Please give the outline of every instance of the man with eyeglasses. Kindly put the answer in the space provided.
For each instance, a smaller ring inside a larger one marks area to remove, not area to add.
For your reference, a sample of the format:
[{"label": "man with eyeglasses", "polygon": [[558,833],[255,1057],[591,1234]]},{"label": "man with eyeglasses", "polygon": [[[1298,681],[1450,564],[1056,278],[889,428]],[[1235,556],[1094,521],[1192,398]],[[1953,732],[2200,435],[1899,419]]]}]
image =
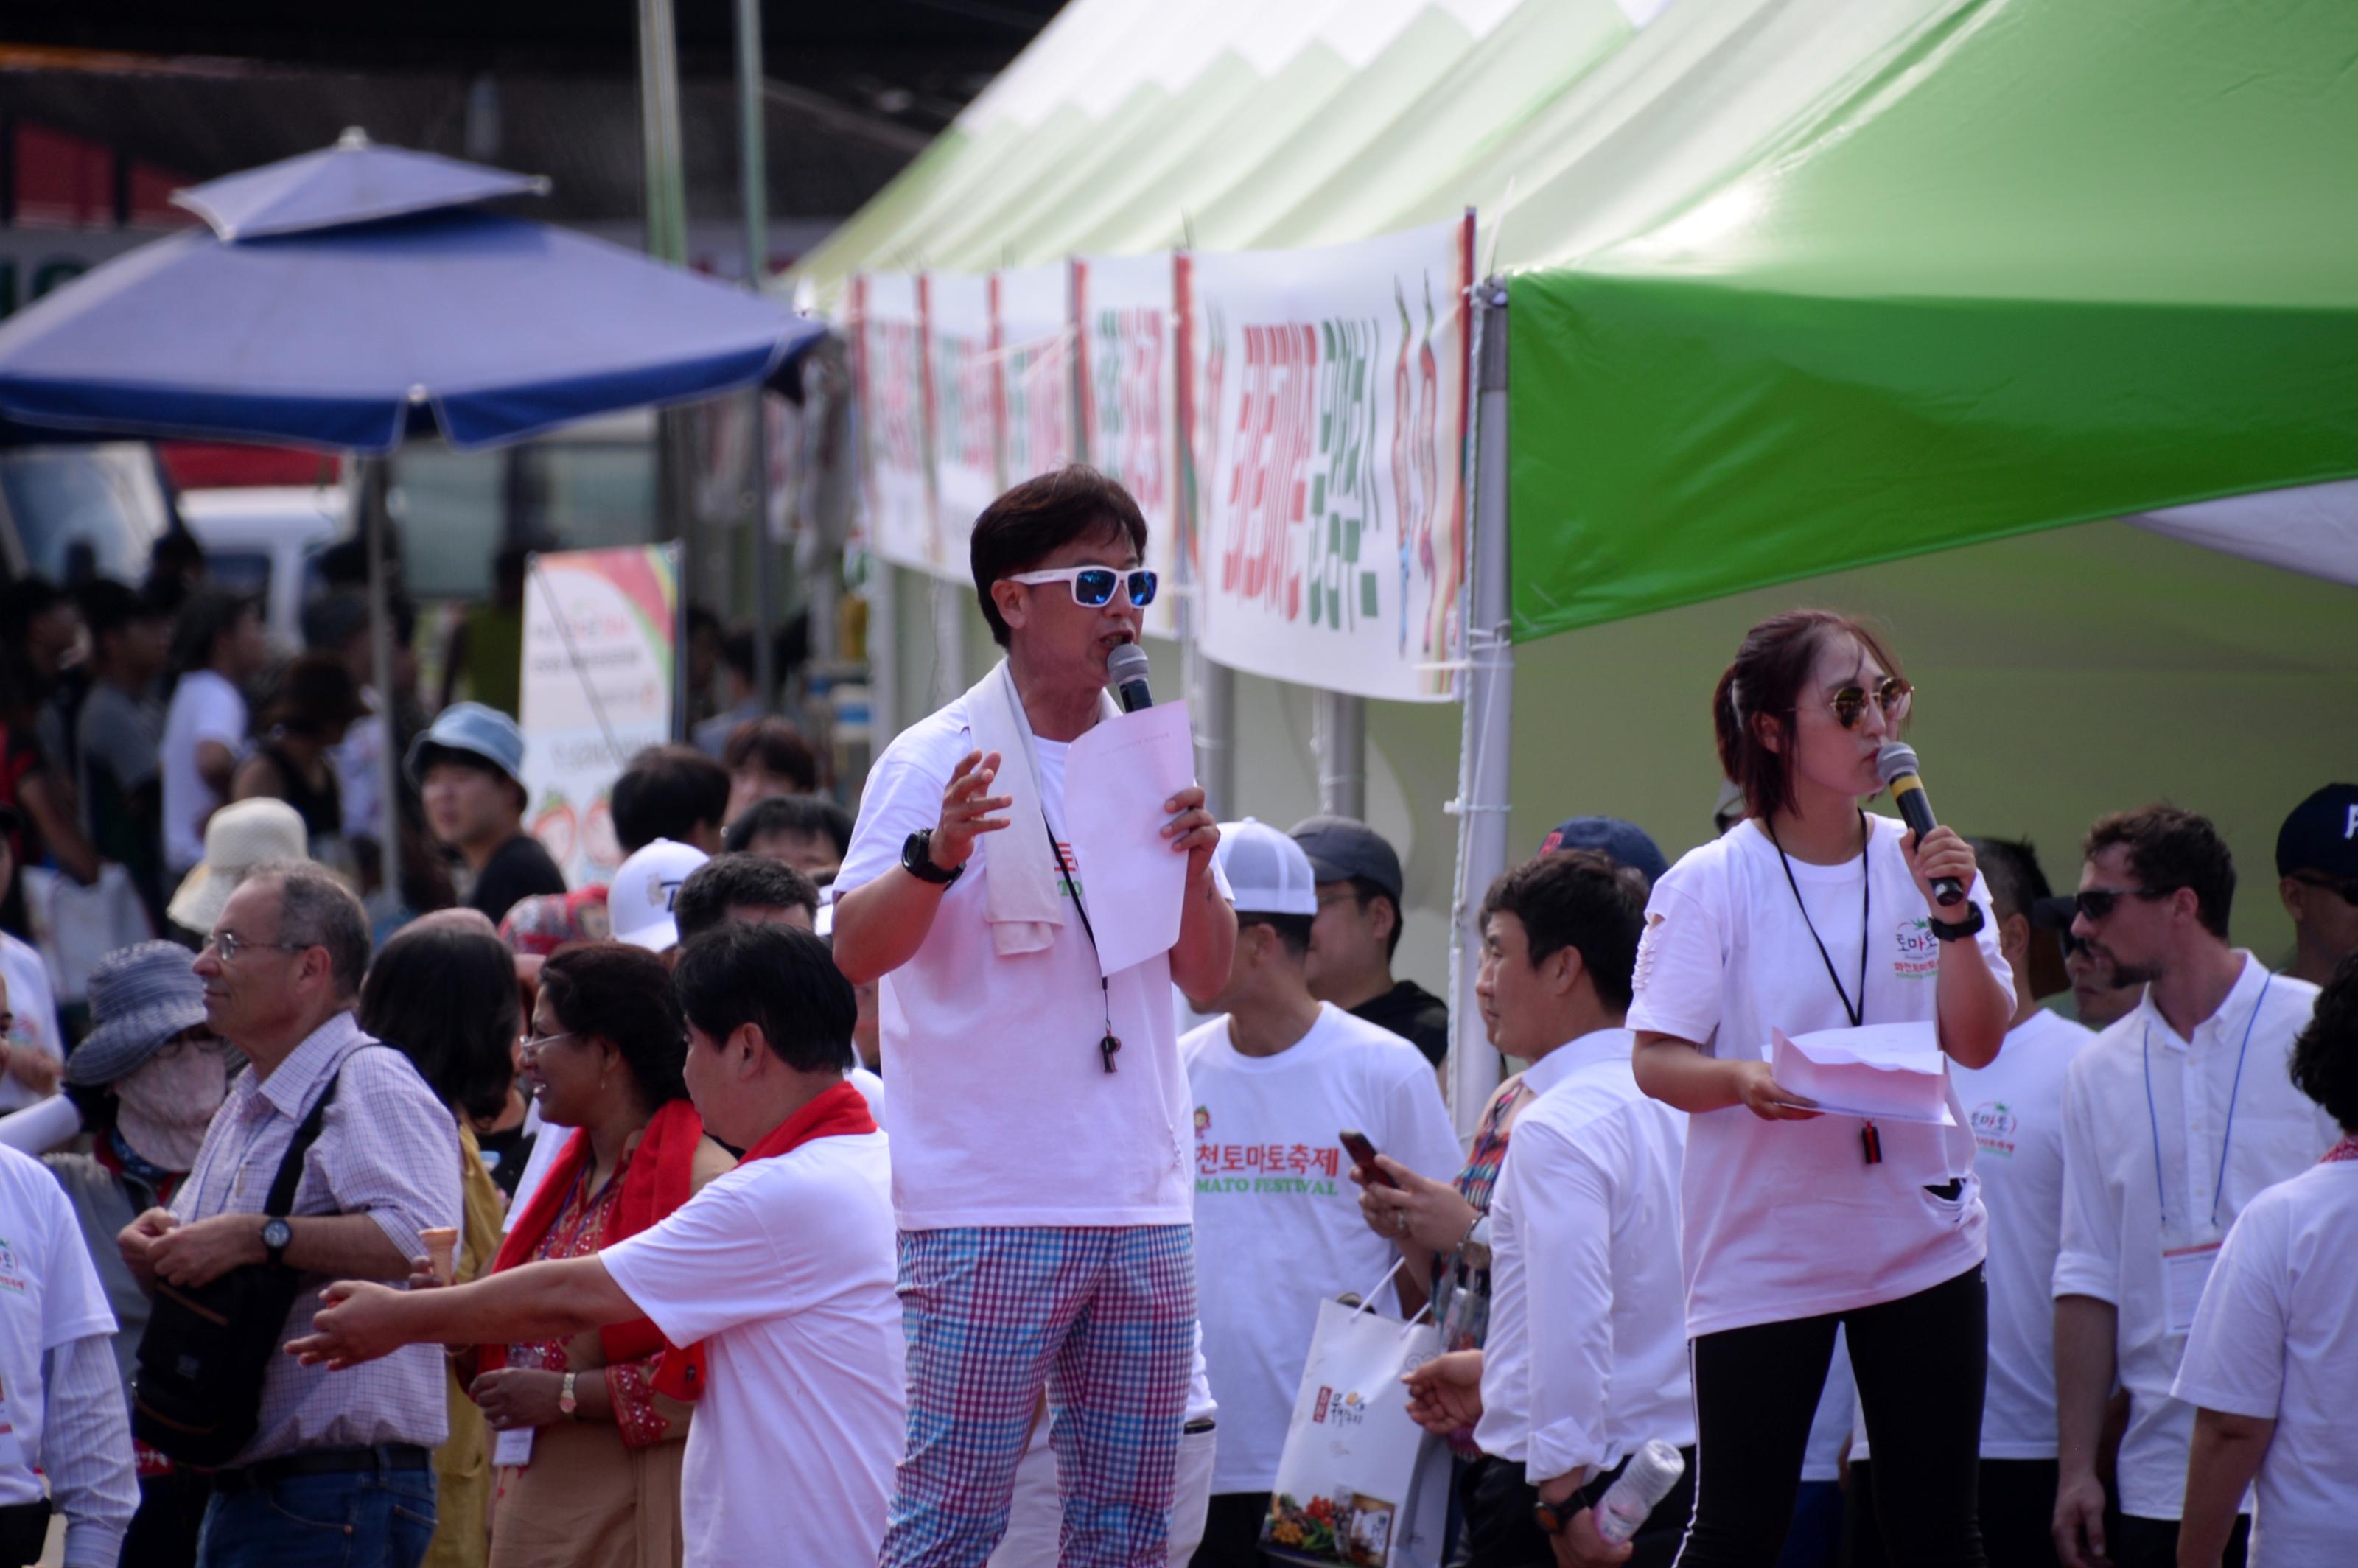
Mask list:
[{"label": "man with eyeglasses", "polygon": [[[365,1035],[352,1013],[370,953],[369,920],[356,898],[326,871],[308,861],[265,861],[253,868],[227,901],[194,965],[211,1032],[248,1058],[168,1206],[142,1213],[118,1238],[125,1262],[143,1285],[203,1286],[239,1266],[283,1262],[306,1277],[279,1339],[308,1332],[323,1286],[336,1278],[406,1281],[427,1229],[462,1224],[458,1137],[450,1115],[403,1054]],[[198,1549],[199,1568],[241,1568],[309,1560],[323,1532],[335,1532],[343,1561],[361,1568],[416,1568],[433,1532],[436,1508],[431,1451],[448,1436],[443,1355],[430,1344],[400,1351],[350,1379],[274,1356],[263,1371],[257,1432],[216,1476]],[[331,1093],[286,1218],[261,1213],[276,1171],[311,1107]]]},{"label": "man with eyeglasses", "polygon": [[1102,976],[1093,931],[1107,897],[1065,842],[1065,762],[1072,743],[1116,711],[1105,690],[1113,650],[1136,641],[1158,582],[1143,566],[1146,524],[1127,491],[1078,465],[1025,481],[994,501],[975,523],[969,557],[980,610],[1007,657],[969,691],[896,738],[872,768],[832,907],[835,961],[855,986],[881,978],[882,1050],[892,1097],[892,1184],[908,1346],[907,1440],[880,1560],[888,1567],[969,1568],[985,1561],[1005,1528],[1015,1475],[1044,1386],[1052,1410],[1067,1564],[1162,1562],[1195,1345],[1191,1103],[1179,1057],[1171,988],[1210,995],[1228,976],[1237,921],[1211,861],[1219,829],[1193,785],[1160,803],[1165,821],[1139,825],[1186,862],[1173,948]]},{"label": "man with eyeglasses", "polygon": [[2279,897],[2296,929],[2296,950],[2287,973],[2321,987],[2329,981],[2342,959],[2358,949],[2358,784],[2340,783],[2320,788],[2297,806],[2280,827],[2276,849]]},{"label": "man with eyeglasses", "polygon": [[[2145,987],[2138,1003],[2078,1054],[2065,1093],[2063,1216],[2054,1278],[2059,1477],[2054,1522],[2056,1552],[2066,1567],[2174,1568],[2194,1410],[2170,1392],[2202,1290],[2230,1226],[2257,1193],[2299,1173],[2337,1141],[2338,1128],[2293,1087],[2287,1069],[2293,1041],[2309,1018],[2320,988],[2289,975],[2276,975],[2226,936],[2236,874],[2229,850],[2206,817],[2159,805],[2100,819],[2088,833],[2072,934],[2124,984]],[[2108,1498],[2094,1463],[2115,1370],[2130,1401],[2114,1496]],[[2238,1522],[2224,1563],[2242,1568],[2249,1517]]]}]

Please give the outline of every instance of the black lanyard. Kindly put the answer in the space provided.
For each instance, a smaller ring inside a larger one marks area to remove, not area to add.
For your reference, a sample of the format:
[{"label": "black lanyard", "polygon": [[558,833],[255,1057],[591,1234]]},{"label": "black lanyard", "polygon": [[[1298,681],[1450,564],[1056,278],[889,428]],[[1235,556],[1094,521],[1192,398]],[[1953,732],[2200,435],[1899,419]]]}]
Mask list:
[{"label": "black lanyard", "polygon": [[1044,811],[1043,822],[1057,874],[1070,892],[1098,967],[1106,1031],[1099,1044],[1104,1072],[1110,1074],[1116,1070],[1115,1057],[1122,1044],[1114,1032],[1110,1017],[1109,981],[1104,974],[1091,924],[1079,888],[1065,862],[1064,853],[1055,838],[1053,827],[1048,821]]},{"label": "black lanyard", "polygon": [[1868,916],[1872,878],[1867,860],[1868,838],[1864,810],[1859,812],[1862,845],[1861,859],[1863,874],[1861,946],[1857,1000],[1855,1005],[1841,982],[1825,945],[1815,929],[1785,853],[1767,816],[1760,819],[1777,850],[1797,903],[1852,1027],[1863,1025],[1869,933]]}]

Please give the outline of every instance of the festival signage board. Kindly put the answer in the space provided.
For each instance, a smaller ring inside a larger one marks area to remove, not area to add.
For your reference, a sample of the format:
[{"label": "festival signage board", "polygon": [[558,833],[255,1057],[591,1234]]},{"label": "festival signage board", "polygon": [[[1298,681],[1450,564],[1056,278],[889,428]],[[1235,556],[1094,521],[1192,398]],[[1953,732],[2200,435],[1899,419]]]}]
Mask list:
[{"label": "festival signage board", "polygon": [[1199,569],[1195,575],[1196,635],[1208,656],[1233,667],[1363,697],[1404,700],[1449,700],[1464,654],[1469,501],[1466,492],[1474,220],[1459,221],[1326,248],[1185,256],[1191,455],[1195,465]]},{"label": "festival signage board", "polygon": [[933,474],[926,416],[928,370],[919,279],[906,273],[861,274],[852,282],[850,324],[857,392],[863,422],[861,446],[864,538],[870,548],[891,564],[938,571],[943,555],[933,495]]},{"label": "festival signage board", "polygon": [[609,879],[623,859],[611,816],[611,790],[632,753],[670,739],[676,686],[679,545],[663,545],[535,554],[529,561],[525,604],[520,721],[525,739],[524,781],[527,794],[526,824],[576,889]]},{"label": "festival signage board", "polygon": [[968,540],[975,520],[1001,491],[999,408],[990,278],[976,275],[926,274],[921,279],[927,355],[928,427],[932,434],[936,505],[930,570],[960,581],[968,576]]},{"label": "festival signage board", "polygon": [[1001,470],[1009,486],[1075,461],[1077,413],[1074,399],[1075,375],[1071,264],[1063,263],[1001,272],[990,276],[998,386],[1001,408]]},{"label": "festival signage board", "polygon": [[1082,414],[1082,458],[1122,484],[1138,503],[1148,526],[1147,565],[1160,572],[1164,589],[1146,612],[1145,631],[1166,638],[1179,635],[1179,541],[1176,319],[1174,256],[1166,252],[1143,255],[1074,258],[1073,298]]}]

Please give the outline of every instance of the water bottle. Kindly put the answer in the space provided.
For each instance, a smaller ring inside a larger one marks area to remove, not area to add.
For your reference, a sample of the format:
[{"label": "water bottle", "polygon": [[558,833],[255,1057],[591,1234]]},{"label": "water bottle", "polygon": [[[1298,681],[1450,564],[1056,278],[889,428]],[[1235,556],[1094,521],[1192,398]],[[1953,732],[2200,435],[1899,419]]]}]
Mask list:
[{"label": "water bottle", "polygon": [[1624,1470],[1594,1509],[1594,1520],[1599,1536],[1607,1543],[1623,1544],[1635,1536],[1656,1508],[1681,1480],[1686,1463],[1678,1449],[1660,1440],[1649,1440],[1631,1457]]}]

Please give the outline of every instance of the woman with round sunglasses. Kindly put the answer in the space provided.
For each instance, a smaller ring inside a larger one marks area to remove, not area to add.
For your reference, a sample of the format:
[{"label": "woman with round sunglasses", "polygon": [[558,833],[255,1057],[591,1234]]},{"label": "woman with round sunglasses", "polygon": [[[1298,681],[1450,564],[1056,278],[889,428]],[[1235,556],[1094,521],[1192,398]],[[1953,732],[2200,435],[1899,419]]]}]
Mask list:
[{"label": "woman with round sunglasses", "polygon": [[[2014,1005],[2011,982],[1970,845],[1948,827],[1916,837],[1860,804],[1879,789],[1876,753],[1908,719],[1913,692],[1876,633],[1849,618],[1811,610],[1775,616],[1752,629],[1717,685],[1713,713],[1722,766],[1744,791],[1747,816],[1720,838],[1688,854],[1655,885],[1634,979],[1635,1076],[1649,1094],[1692,1114],[1682,1195],[1687,1311],[1698,1424],[1698,1490],[1681,1568],[1776,1563],[1838,1328],[1843,1328],[1876,1458],[1877,1509],[1893,1560],[1923,1568],[1984,1564],[1974,1487],[1986,1357],[1985,1217],[1973,1173],[1974,1141],[1953,1088],[1944,1090],[1950,1126],[1826,1113],[1776,1081],[1770,1064],[1772,1033],[1929,1022],[1947,1056],[1974,1068],[1995,1058]],[[1931,884],[1945,876],[1967,885],[1967,903],[1937,906]]]}]

